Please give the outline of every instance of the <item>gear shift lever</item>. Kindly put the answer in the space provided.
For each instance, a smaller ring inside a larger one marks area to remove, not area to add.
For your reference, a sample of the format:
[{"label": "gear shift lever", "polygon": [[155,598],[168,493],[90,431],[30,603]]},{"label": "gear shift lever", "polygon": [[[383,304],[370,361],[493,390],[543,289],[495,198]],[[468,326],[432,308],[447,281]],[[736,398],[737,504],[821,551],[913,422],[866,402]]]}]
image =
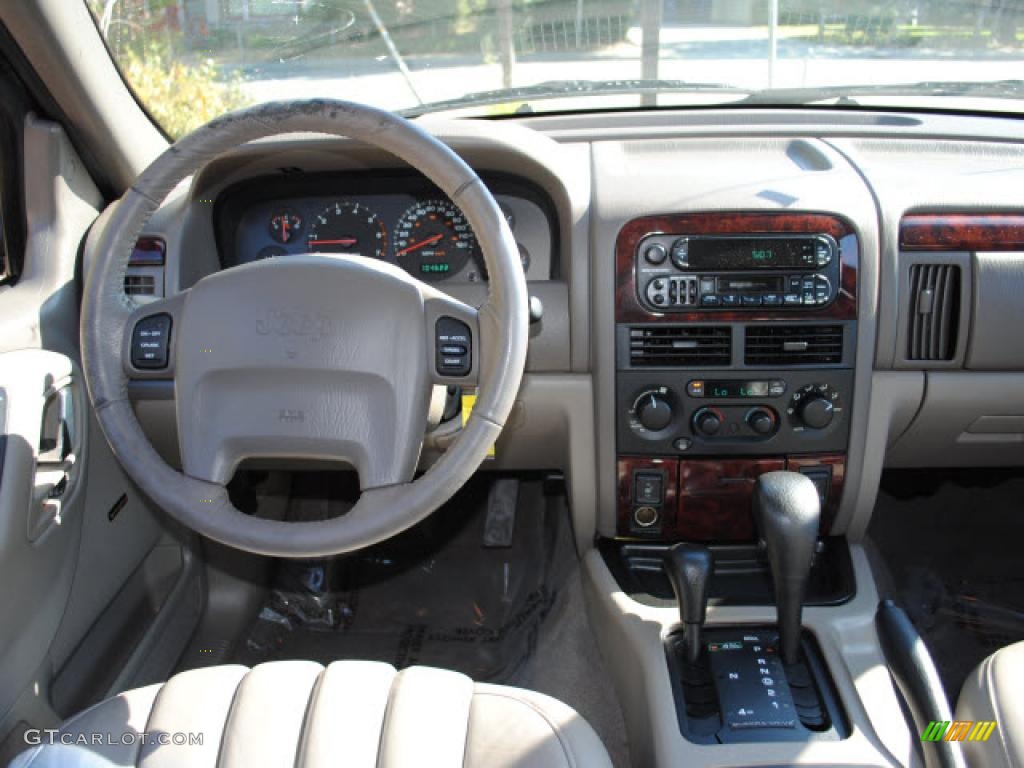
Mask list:
[{"label": "gear shift lever", "polygon": [[669,549],[664,558],[664,567],[678,601],[681,620],[685,626],[684,639],[687,660],[691,663],[696,663],[700,654],[701,644],[700,639],[701,629],[705,619],[708,596],[708,587],[713,567],[713,555],[707,547],[686,543],[678,543]]},{"label": "gear shift lever", "polygon": [[763,474],[757,479],[754,491],[753,506],[756,523],[766,545],[774,586],[783,661],[787,664],[794,664],[798,658],[802,621],[802,608],[819,528],[820,512],[820,501],[816,487],[809,478],[795,472],[777,471]]}]

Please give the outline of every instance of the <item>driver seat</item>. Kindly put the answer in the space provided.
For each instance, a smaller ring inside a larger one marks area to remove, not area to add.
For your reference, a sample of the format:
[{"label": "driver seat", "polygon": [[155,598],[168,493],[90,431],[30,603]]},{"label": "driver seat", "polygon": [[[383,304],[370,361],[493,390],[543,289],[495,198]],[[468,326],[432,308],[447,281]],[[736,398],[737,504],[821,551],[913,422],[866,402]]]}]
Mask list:
[{"label": "driver seat", "polygon": [[325,666],[309,661],[276,661],[253,667],[226,665],[185,671],[162,683],[124,693],[97,704],[69,720],[51,740],[42,732],[43,743],[16,758],[10,768],[142,766],[146,768],[296,766],[304,767],[399,768],[410,766],[517,768],[611,768],[609,756],[591,726],[571,708],[547,696],[518,688],[475,683],[464,674],[427,667],[412,667],[399,672],[386,663],[345,660]]}]

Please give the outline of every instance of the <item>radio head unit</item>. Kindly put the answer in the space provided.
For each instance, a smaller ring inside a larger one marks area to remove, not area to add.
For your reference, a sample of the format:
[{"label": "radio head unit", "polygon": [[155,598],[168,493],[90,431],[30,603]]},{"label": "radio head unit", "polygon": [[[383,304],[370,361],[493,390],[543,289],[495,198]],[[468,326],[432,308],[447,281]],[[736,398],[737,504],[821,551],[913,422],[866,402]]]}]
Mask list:
[{"label": "radio head unit", "polygon": [[768,234],[742,235],[655,234],[640,240],[635,256],[638,298],[643,305],[657,312],[688,311],[694,309],[751,309],[761,307],[797,309],[822,307],[835,300],[840,282],[839,246],[830,235]]}]

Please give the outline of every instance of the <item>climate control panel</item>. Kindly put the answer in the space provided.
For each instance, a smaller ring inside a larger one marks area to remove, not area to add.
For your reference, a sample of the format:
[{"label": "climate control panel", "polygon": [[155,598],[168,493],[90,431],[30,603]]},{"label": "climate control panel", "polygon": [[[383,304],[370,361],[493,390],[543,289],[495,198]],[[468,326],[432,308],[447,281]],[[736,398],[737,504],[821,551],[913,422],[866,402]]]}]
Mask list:
[{"label": "climate control panel", "polygon": [[759,373],[757,379],[733,377],[699,378],[685,371],[620,371],[618,377],[618,451],[635,455],[676,455],[680,456],[759,455],[829,451],[845,451],[848,439],[848,421],[845,404],[852,400],[853,371],[845,369],[830,370],[795,370]]}]

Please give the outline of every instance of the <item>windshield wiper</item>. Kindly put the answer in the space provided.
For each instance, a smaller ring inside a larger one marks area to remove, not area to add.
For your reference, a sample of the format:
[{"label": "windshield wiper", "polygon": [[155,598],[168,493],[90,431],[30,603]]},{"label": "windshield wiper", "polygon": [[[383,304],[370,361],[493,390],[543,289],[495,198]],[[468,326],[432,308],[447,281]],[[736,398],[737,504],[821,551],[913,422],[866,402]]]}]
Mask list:
[{"label": "windshield wiper", "polygon": [[1007,79],[998,81],[927,81],[898,84],[880,84],[817,86],[797,88],[779,88],[757,91],[736,103],[740,106],[759,105],[783,105],[806,104],[823,101],[836,100],[839,105],[857,105],[856,96],[901,96],[976,97],[1018,99],[1024,98],[1024,80]]},{"label": "windshield wiper", "polygon": [[404,117],[414,117],[434,112],[444,111],[473,106],[484,106],[523,101],[526,108],[520,107],[521,111],[529,112],[529,101],[597,95],[655,95],[671,93],[715,93],[738,94],[750,96],[757,95],[754,90],[720,83],[661,80],[622,79],[602,81],[580,80],[558,80],[527,86],[470,93],[454,99],[432,102],[400,111]]}]

